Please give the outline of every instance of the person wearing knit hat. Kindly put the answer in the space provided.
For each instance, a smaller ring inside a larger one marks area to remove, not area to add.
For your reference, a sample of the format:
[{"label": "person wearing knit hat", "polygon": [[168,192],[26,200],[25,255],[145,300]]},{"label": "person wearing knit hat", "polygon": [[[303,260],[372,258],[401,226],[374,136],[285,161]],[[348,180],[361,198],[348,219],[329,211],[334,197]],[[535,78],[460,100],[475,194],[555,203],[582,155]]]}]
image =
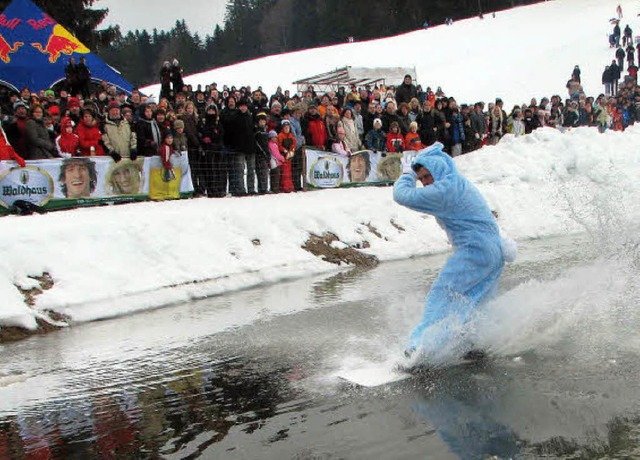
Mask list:
[{"label": "person wearing knit hat", "polygon": [[366,148],[375,152],[384,152],[386,149],[386,133],[382,129],[382,122],[380,118],[375,118],[373,122],[373,127],[366,135],[364,140],[364,144]]},{"label": "person wearing knit hat", "polygon": [[184,121],[180,119],[173,120],[173,146],[174,152],[178,155],[188,155],[188,139],[186,134],[184,131]]},{"label": "person wearing knit hat", "polygon": [[76,97],[70,97],[68,100],[67,104],[67,108],[69,109],[76,108],[80,108],[80,102],[78,98]]},{"label": "person wearing knit hat", "polygon": [[13,108],[14,112],[20,107],[22,107],[26,109],[28,112],[29,108],[28,106],[23,100],[19,99],[13,104]]},{"label": "person wearing knit hat", "polygon": [[268,144],[270,156],[270,168],[271,190],[272,193],[280,193],[280,184],[281,168],[285,161],[284,157],[281,153],[278,144],[278,135],[274,129],[268,132],[269,142]]}]

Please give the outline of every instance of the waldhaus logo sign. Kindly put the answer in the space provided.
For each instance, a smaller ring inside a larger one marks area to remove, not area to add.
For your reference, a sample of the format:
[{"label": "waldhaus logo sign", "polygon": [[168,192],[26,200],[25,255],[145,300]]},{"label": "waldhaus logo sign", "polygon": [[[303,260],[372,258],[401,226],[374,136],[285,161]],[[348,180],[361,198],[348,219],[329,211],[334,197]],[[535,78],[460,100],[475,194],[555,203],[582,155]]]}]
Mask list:
[{"label": "waldhaus logo sign", "polygon": [[310,173],[311,184],[316,187],[327,188],[340,186],[344,178],[344,167],[337,157],[320,156],[312,165]]},{"label": "waldhaus logo sign", "polygon": [[32,165],[25,168],[13,167],[0,176],[0,206],[7,208],[11,207],[15,201],[22,200],[30,202],[39,206],[43,206],[53,197],[54,189],[53,181],[50,175],[45,171]]}]

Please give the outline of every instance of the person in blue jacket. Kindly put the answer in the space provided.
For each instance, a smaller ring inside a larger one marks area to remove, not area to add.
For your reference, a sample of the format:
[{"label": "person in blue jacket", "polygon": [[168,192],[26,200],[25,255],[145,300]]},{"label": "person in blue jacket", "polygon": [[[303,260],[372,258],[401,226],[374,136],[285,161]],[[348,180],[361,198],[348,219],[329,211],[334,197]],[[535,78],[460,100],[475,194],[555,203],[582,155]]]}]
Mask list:
[{"label": "person in blue jacket", "polygon": [[[423,346],[425,330],[456,314],[461,324],[465,323],[476,307],[495,293],[505,262],[502,239],[497,222],[485,200],[477,188],[459,173],[451,157],[442,151],[443,145],[437,142],[419,153],[411,162],[403,160],[403,173],[394,185],[394,201],[413,210],[435,216],[438,223],[446,232],[455,251],[447,261],[426,297],[423,317],[411,334],[407,351],[408,356]],[[421,181],[423,187],[417,188],[416,181]],[[509,254],[509,259],[515,258],[515,254]]]}]

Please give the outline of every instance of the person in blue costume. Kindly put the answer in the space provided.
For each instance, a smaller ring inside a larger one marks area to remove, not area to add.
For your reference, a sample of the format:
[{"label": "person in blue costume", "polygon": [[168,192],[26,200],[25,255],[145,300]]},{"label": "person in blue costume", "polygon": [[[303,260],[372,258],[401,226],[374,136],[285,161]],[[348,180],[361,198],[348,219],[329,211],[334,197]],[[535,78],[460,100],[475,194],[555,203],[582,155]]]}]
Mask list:
[{"label": "person in blue costume", "polygon": [[[423,318],[411,334],[407,351],[408,356],[423,346],[423,335],[428,328],[453,315],[458,315],[457,320],[464,324],[476,307],[495,294],[505,262],[502,238],[495,218],[479,190],[468,180],[459,173],[451,157],[442,151],[443,145],[438,142],[419,152],[413,161],[403,159],[403,173],[394,184],[394,200],[399,204],[413,210],[435,216],[438,223],[446,232],[454,250],[426,296]],[[423,187],[416,187],[417,180],[421,182]]]}]

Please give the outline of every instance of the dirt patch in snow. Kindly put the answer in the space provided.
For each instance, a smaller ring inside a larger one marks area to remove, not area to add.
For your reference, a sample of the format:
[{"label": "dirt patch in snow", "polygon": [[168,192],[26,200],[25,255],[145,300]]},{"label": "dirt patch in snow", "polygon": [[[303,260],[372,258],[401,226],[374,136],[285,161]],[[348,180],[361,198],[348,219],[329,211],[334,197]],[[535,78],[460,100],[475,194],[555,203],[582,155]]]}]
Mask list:
[{"label": "dirt patch in snow", "polygon": [[[48,311],[43,311],[36,319],[37,327],[34,331],[17,327],[4,327],[0,328],[0,343],[5,343],[20,340],[35,335],[41,335],[68,326],[68,319],[59,313]],[[29,307],[33,307],[36,297],[44,291],[52,288],[54,284],[53,278],[46,272],[39,276],[33,276],[29,277],[38,281],[39,287],[25,289],[20,286],[16,285],[16,288],[21,292],[24,297],[25,302]]]},{"label": "dirt patch in snow", "polygon": [[[341,243],[338,237],[332,233],[326,233],[321,236],[312,234],[302,247],[304,249],[316,256],[321,258],[325,261],[339,265],[346,264],[368,269],[377,266],[379,262],[375,256],[369,254],[365,254],[354,248]],[[365,248],[369,245],[363,244],[362,247]]]}]

